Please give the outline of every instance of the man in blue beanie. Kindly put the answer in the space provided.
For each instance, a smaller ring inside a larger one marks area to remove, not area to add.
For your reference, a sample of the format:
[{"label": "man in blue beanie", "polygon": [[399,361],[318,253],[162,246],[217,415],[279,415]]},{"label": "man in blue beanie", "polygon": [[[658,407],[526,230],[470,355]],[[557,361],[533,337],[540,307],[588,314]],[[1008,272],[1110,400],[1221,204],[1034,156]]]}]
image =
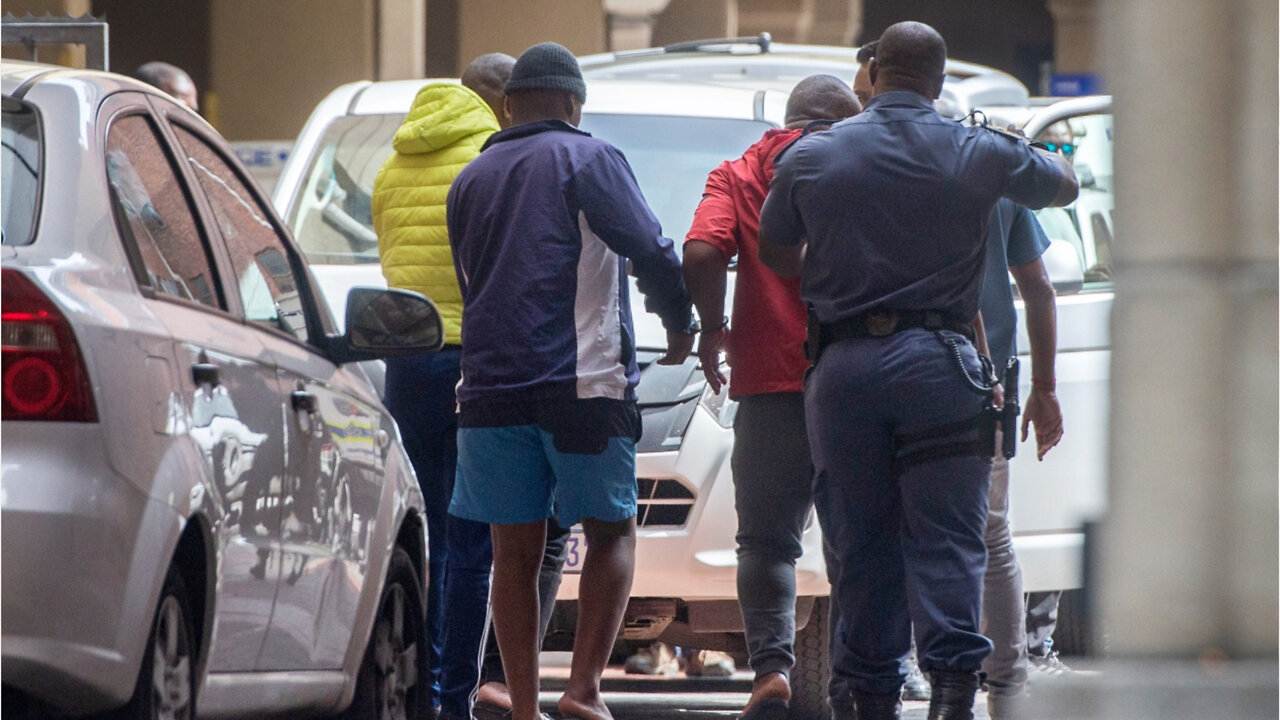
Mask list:
[{"label": "man in blue beanie", "polygon": [[450,514],[491,524],[494,555],[492,598],[495,624],[512,703],[511,720],[538,720],[538,574],[549,516],[565,528],[581,522],[588,547],[580,583],[578,620],[569,685],[558,704],[561,715],[582,720],[613,720],[600,695],[600,679],[623,619],[633,576],[636,526],[635,444],[641,434],[635,391],[639,379],[626,268],[629,261],[648,310],[660,316],[667,331],[668,353],[657,363],[680,364],[689,356],[697,328],[672,241],[664,237],[620,151],[576,129],[587,90],[575,57],[561,45],[543,42],[519,57],[504,90],[512,126],[490,137],[481,154],[456,177],[447,201],[448,232],[466,311],[463,317],[457,478]]}]

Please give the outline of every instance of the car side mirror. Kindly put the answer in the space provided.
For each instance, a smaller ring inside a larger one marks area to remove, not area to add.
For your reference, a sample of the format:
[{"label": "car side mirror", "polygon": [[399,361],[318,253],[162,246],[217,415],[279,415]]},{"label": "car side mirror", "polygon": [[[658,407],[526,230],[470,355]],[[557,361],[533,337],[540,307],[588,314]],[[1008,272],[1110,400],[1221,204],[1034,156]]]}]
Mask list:
[{"label": "car side mirror", "polygon": [[1058,238],[1052,238],[1049,246],[1041,257],[1057,295],[1066,295],[1078,293],[1083,288],[1084,278],[1081,258],[1072,242]]},{"label": "car side mirror", "polygon": [[355,287],[350,290],[347,297],[344,336],[330,338],[330,358],[339,363],[411,355],[439,350],[443,345],[444,337],[442,321],[438,310],[430,300],[419,293],[404,290]]}]

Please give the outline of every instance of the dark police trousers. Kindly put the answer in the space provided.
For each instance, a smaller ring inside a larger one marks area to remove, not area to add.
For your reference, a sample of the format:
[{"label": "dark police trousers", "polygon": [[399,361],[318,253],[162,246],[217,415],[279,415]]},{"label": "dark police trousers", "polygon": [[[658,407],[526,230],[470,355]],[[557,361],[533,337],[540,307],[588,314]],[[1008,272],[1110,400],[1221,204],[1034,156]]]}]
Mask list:
[{"label": "dark police trousers", "polygon": [[[886,337],[851,338],[830,344],[810,372],[805,385],[806,417],[815,471],[814,499],[825,538],[839,558],[841,571],[836,589],[840,613],[831,650],[832,672],[853,690],[874,693],[897,692],[906,674],[902,662],[910,649],[912,621],[915,625],[920,668],[925,671],[977,672],[993,645],[979,633],[982,585],[986,562],[985,542],[990,457],[972,453],[922,461],[902,467],[895,465],[895,438],[979,416],[986,398],[969,387],[949,349],[928,329],[907,329]],[[970,377],[981,377],[976,349],[959,334],[942,331],[956,342]]]}]

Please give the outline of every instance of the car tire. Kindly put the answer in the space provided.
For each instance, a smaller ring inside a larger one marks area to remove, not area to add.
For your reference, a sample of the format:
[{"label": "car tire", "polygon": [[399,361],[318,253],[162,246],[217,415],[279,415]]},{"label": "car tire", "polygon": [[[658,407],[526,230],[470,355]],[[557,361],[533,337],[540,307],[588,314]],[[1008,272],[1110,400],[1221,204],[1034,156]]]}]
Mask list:
[{"label": "car tire", "polygon": [[791,675],[790,719],[795,720],[831,720],[831,711],[828,701],[827,679],[830,673],[828,633],[829,613],[829,597],[816,597],[807,624],[796,633],[794,648],[796,662]]},{"label": "car tire", "polygon": [[351,705],[341,717],[350,720],[377,718],[381,720],[413,720],[427,716],[427,684],[422,676],[427,666],[425,631],[425,616],[418,582],[407,552],[402,548],[396,547],[391,557],[367,649],[358,672],[355,696]]},{"label": "car tire", "polygon": [[1092,624],[1088,606],[1088,600],[1085,589],[1071,589],[1063,592],[1059,601],[1057,622],[1053,634],[1053,649],[1063,656],[1081,657],[1094,655],[1096,650],[1092,631]]},{"label": "car tire", "polygon": [[196,664],[192,606],[180,573],[176,567],[169,567],[152,622],[133,696],[128,704],[110,716],[119,720],[190,720],[195,717],[196,692],[194,670]]}]

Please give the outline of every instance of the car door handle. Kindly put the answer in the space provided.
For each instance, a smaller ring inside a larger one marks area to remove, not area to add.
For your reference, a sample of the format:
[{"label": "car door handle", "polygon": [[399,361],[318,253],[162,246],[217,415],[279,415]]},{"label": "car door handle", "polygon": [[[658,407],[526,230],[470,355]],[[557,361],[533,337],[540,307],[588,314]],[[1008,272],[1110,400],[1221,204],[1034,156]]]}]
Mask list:
[{"label": "car door handle", "polygon": [[192,374],[193,382],[198,386],[207,385],[211,387],[217,387],[220,383],[220,371],[217,365],[206,362],[198,362],[192,365]]},{"label": "car door handle", "polygon": [[315,413],[318,407],[316,397],[314,393],[303,391],[294,391],[291,395],[292,408],[297,411],[303,411],[309,413]]}]

